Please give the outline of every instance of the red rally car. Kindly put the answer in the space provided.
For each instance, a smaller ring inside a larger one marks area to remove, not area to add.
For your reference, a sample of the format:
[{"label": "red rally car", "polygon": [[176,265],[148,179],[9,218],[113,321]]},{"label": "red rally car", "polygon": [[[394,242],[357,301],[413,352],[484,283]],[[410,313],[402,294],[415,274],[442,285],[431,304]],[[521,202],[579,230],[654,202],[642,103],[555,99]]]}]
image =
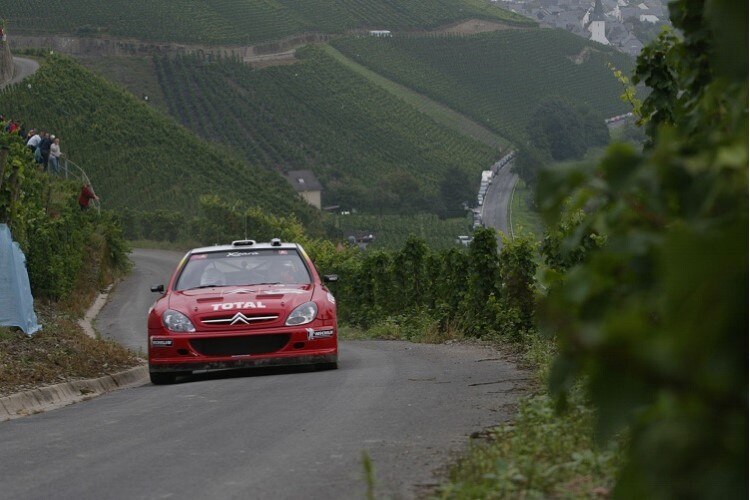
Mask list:
[{"label": "red rally car", "polygon": [[[161,284],[150,289],[163,294],[152,307],[148,317],[148,351],[150,378],[154,384],[172,383],[177,375],[199,370],[304,364],[320,365],[326,368],[337,368],[338,354],[336,304],[334,297],[322,282],[311,261],[301,246],[274,239],[269,243],[257,243],[252,240],[235,240],[232,244],[194,249],[188,252],[177,267],[166,289]],[[337,280],[336,275],[324,276],[326,282]]]}]

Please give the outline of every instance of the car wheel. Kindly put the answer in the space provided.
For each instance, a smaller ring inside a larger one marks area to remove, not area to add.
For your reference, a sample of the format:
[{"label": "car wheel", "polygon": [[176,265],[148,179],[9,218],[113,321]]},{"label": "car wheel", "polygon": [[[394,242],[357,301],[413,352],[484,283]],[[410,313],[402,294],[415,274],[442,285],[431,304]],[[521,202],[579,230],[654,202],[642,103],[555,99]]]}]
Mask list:
[{"label": "car wheel", "polygon": [[176,378],[176,374],[168,372],[150,372],[149,374],[151,382],[155,385],[165,385],[174,383]]}]

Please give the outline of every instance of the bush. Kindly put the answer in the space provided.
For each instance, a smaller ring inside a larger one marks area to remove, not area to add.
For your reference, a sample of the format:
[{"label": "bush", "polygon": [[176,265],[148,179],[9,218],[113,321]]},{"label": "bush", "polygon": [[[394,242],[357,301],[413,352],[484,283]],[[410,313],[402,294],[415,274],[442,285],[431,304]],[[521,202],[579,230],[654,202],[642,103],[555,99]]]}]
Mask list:
[{"label": "bush", "polygon": [[90,276],[93,282],[88,284],[88,289],[94,289],[127,268],[127,246],[114,218],[91,211],[82,212],[76,203],[80,187],[76,182],[59,180],[39,171],[28,150],[17,135],[1,134],[2,140],[9,149],[0,192],[0,220],[9,223],[14,238],[25,253],[32,292],[35,297],[58,300],[69,295],[77,286],[83,275]]}]

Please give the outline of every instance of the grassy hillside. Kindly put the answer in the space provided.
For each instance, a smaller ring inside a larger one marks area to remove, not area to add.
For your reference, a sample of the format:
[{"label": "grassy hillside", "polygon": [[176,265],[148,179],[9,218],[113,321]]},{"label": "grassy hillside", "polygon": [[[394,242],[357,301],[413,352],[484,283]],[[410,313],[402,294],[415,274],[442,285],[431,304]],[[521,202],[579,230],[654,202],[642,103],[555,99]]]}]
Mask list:
[{"label": "grassy hillside", "polygon": [[[340,64],[319,47],[310,47],[300,51],[301,63],[256,70],[235,61],[205,62],[194,57],[157,59],[157,70],[170,110],[185,125],[206,137],[225,142],[252,162],[283,170],[312,169],[324,185],[324,204],[335,204],[382,213],[405,213],[421,210],[436,212],[459,208],[460,200],[445,208],[440,185],[458,182],[467,192],[464,197],[453,192],[453,199],[472,200],[482,170],[488,168],[498,155],[496,150],[437,123],[413,107]],[[455,168],[463,174],[463,179],[451,177]]]},{"label": "grassy hillside", "polygon": [[303,32],[341,33],[356,28],[407,30],[430,28],[470,18],[486,19],[524,25],[533,24],[528,19],[493,6],[483,0],[341,0],[334,2],[323,0],[174,0],[167,2],[143,0],[26,0],[15,2],[4,2],[0,16],[7,19],[10,32],[105,34],[151,40],[220,44],[242,44],[277,39]]},{"label": "grassy hillside", "polygon": [[263,168],[249,165],[214,147],[177,124],[172,119],[152,109],[125,91],[94,75],[69,59],[54,57],[44,61],[39,71],[20,85],[0,92],[0,109],[4,115],[21,118],[28,125],[46,129],[61,137],[61,150],[86,170],[102,200],[102,207],[137,207],[145,209],[161,208],[192,212],[197,209],[199,195],[216,194],[228,200],[237,199],[266,209],[275,214],[294,214],[307,223],[315,222],[320,216],[306,205],[280,176]]},{"label": "grassy hillside", "polygon": [[353,60],[387,77],[460,111],[506,138],[521,141],[528,118],[542,99],[556,96],[587,105],[604,117],[626,112],[628,108],[618,99],[623,90],[606,65],[611,62],[621,69],[628,70],[633,66],[628,56],[560,30],[532,29],[528,30],[510,30],[465,37],[448,36],[375,38],[369,37],[351,37],[332,41],[334,46]]},{"label": "grassy hillside", "polygon": [[495,149],[506,149],[509,145],[508,141],[470,118],[428,97],[377,73],[348,58],[332,46],[327,44],[322,46],[326,53],[351,70],[364,77],[373,84],[396,96],[427,115],[438,123],[454,130],[462,134],[467,135]]}]

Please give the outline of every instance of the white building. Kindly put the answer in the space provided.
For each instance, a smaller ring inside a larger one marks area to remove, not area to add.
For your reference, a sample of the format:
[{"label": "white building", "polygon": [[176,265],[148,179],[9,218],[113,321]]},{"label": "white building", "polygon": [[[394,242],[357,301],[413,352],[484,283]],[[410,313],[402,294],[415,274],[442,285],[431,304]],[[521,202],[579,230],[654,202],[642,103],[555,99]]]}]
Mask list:
[{"label": "white building", "polygon": [[606,19],[602,5],[600,0],[595,0],[594,8],[590,13],[590,22],[588,29],[591,33],[590,40],[606,45],[610,45],[610,41],[606,38],[605,29]]}]

